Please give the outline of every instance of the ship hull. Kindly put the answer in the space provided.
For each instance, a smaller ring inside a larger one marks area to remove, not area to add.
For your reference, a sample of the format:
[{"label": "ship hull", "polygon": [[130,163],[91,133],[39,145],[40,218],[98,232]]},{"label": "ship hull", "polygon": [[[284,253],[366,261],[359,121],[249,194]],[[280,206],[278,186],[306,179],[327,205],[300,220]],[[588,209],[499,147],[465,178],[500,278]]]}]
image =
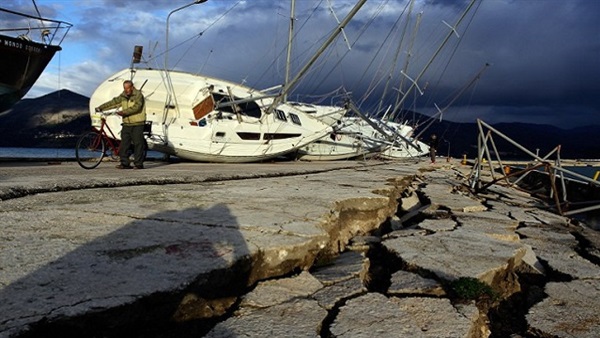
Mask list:
[{"label": "ship hull", "polygon": [[0,112],[4,111],[10,108],[24,96],[25,96],[42,73],[57,51],[61,50],[60,46],[42,44],[26,39],[16,38],[0,35],[0,66],[2,69],[0,79]]}]

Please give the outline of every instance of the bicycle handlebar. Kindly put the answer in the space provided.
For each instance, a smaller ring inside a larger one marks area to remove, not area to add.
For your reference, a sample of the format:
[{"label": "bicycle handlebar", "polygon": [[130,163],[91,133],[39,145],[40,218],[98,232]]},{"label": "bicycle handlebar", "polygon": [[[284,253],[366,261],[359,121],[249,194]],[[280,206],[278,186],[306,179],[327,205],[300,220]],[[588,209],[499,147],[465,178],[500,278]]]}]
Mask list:
[{"label": "bicycle handlebar", "polygon": [[114,115],[121,111],[120,109],[115,108],[113,109],[112,109],[104,111],[96,111],[96,113],[101,114],[106,117],[107,116]]}]

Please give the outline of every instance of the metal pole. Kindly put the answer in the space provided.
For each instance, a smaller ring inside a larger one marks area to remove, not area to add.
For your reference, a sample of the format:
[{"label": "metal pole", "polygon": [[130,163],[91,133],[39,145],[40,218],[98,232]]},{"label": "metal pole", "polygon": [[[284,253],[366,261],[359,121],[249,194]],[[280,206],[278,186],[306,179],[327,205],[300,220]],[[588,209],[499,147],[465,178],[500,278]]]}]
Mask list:
[{"label": "metal pole", "polygon": [[489,130],[484,139],[484,136],[483,138],[484,132],[481,124],[478,124],[479,131],[483,142],[482,141],[483,147],[481,157],[481,161],[483,161],[483,153],[484,151],[488,161],[488,163],[492,179],[495,179],[492,166],[491,161],[489,150],[487,146],[487,141],[489,137],[490,139],[491,133]]},{"label": "metal pole", "polygon": [[555,176],[553,168],[552,170],[552,165],[548,163],[548,164],[545,165],[550,180],[551,192],[553,192],[555,204],[560,215],[563,215],[562,209],[560,205],[559,197],[558,196],[558,192],[556,191]]},{"label": "metal pole", "polygon": [[586,212],[595,210],[600,209],[600,205],[595,205],[597,206],[586,207],[588,208],[583,208],[566,212],[565,212],[561,215],[568,216],[578,213]]},{"label": "metal pole", "polygon": [[[526,173],[515,181],[514,183],[513,181],[513,185],[516,185],[530,173],[530,171],[529,171]],[[550,152],[543,158],[544,162],[555,152],[557,151],[557,148],[555,148]]]},{"label": "metal pole", "polygon": [[170,76],[169,71],[168,61],[169,49],[169,22],[171,15],[176,12],[196,4],[200,4],[205,2],[208,0],[195,0],[195,1],[171,11],[167,16],[166,25],[165,50],[165,57],[164,66],[168,96],[167,101],[165,105],[165,109],[169,109],[167,107],[171,106],[171,99],[175,98],[176,107],[178,112],[179,110],[175,96],[174,90]]},{"label": "metal pole", "polygon": [[[288,38],[288,44],[286,62],[285,85],[289,82],[291,62],[292,44],[294,27],[295,15],[295,0],[291,0],[290,22]],[[284,93],[283,98],[283,102],[287,101],[287,93]]]},{"label": "metal pole", "polygon": [[490,137],[490,142],[495,152],[498,163],[503,174],[506,180],[506,184],[510,184],[508,178],[504,169],[504,166],[500,157],[500,153],[498,151],[494,141],[492,137]]},{"label": "metal pole", "polygon": [[[472,0],[467,7],[455,24],[455,25],[451,27],[451,31],[447,35],[444,40],[440,45],[426,64],[426,65],[421,71],[415,78],[410,87],[406,90],[406,94],[408,94],[413,88],[417,86],[417,83],[433,62],[434,60],[441,51],[452,35],[456,33],[456,28],[462,21],[473,6],[477,0]],[[396,107],[400,107],[405,100],[408,96],[408,95],[404,95],[401,100],[397,103]]]},{"label": "metal pole", "polygon": [[169,43],[169,24],[170,16],[176,12],[179,11],[196,4],[200,4],[205,2],[208,0],[195,0],[195,1],[186,5],[180,7],[174,10],[173,10],[168,14],[166,22],[166,27],[165,58],[165,70],[167,71],[169,70],[168,65]]},{"label": "metal pole", "polygon": [[513,145],[532,157],[540,161],[545,161],[538,156],[539,155],[534,154],[527,149],[522,146],[505,135],[479,119],[477,121],[488,128],[498,135],[506,140]]},{"label": "metal pole", "polygon": [[[568,202],[567,198],[568,199],[566,186],[564,176],[565,175],[561,173],[560,177],[562,190],[563,192],[563,201]],[[561,160],[560,155],[560,153],[561,145],[557,146],[557,168],[562,168]]]},{"label": "metal pole", "polygon": [[275,98],[273,102],[266,112],[268,113],[272,113],[275,107],[282,102],[283,98],[297,83],[305,74],[308,70],[316,61],[325,50],[333,41],[340,33],[342,30],[356,14],[358,11],[364,4],[367,0],[359,0],[359,2],[355,5],[351,11],[338,26],[334,32],[323,44],[315,54],[299,72],[290,82],[286,83],[279,97]]}]

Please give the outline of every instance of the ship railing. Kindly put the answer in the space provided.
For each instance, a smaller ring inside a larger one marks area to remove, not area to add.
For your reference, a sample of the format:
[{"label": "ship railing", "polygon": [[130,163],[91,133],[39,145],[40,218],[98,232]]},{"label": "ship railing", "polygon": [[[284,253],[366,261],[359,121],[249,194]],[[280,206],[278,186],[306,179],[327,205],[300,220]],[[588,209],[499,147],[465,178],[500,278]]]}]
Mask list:
[{"label": "ship railing", "polygon": [[[12,16],[13,20],[4,19],[4,15],[0,15],[3,18],[2,23],[3,27],[11,24],[11,23],[15,24],[15,27],[10,27],[0,28],[0,33],[5,32],[17,32],[16,37],[24,38],[47,45],[51,45],[60,46],[69,31],[73,25],[67,22],[35,16],[2,8],[0,8],[0,12],[7,13]],[[28,35],[32,31],[39,31],[41,39],[37,40],[33,39]],[[32,26],[30,23],[31,19],[39,22],[38,26]],[[22,21],[25,19],[29,20],[26,22]]]}]

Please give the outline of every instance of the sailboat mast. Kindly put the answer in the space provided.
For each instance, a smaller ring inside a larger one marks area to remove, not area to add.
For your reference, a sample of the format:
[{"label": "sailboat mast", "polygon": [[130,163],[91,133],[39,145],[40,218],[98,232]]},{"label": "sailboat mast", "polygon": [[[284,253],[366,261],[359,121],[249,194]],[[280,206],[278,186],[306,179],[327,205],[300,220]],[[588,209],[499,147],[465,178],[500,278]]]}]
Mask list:
[{"label": "sailboat mast", "polygon": [[40,19],[40,20],[42,27],[44,27],[44,23],[43,20],[41,20],[42,17],[37,5],[35,1],[36,0],[32,0],[32,2],[36,11],[37,14]]},{"label": "sailboat mast", "polygon": [[452,35],[456,33],[456,28],[462,21],[473,6],[477,0],[471,0],[471,1],[465,10],[457,21],[453,27],[452,25],[450,32],[448,33],[443,41],[424,67],[414,80],[410,81],[413,83],[411,85],[404,94],[402,98],[396,105],[394,108],[394,110],[398,109],[404,102],[407,97],[409,92],[414,88],[417,87],[417,82],[423,75],[427,70],[437,56],[441,51]]},{"label": "sailboat mast", "polygon": [[315,54],[299,72],[291,81],[285,84],[279,97],[275,98],[271,106],[267,109],[267,113],[271,113],[276,105],[282,102],[283,98],[297,83],[305,74],[316,61],[320,56],[329,46],[342,31],[343,29],[348,23],[356,14],[364,4],[367,0],[359,0],[358,2],[352,9],[327,40],[323,44]]},{"label": "sailboat mast", "polygon": [[[407,19],[404,26],[401,38],[398,44],[396,51],[394,55],[394,59],[390,68],[384,90],[379,103],[379,106],[376,111],[378,113],[381,111],[384,103],[384,100],[387,94],[394,71],[396,67],[401,50],[403,42],[407,29],[409,22],[408,18],[411,16],[414,3],[414,0],[409,1],[409,7],[406,15]],[[385,120],[385,113],[381,120]],[[407,58],[410,57],[410,49]],[[394,111],[392,110],[390,115],[393,115]],[[392,120],[391,117],[393,116],[390,116],[390,120]]]},{"label": "sailboat mast", "polygon": [[[292,44],[294,30],[295,12],[295,0],[291,0],[290,19],[287,50],[286,65],[285,80],[284,85],[289,82],[291,64]],[[287,91],[283,96],[283,102],[287,101]]]}]

